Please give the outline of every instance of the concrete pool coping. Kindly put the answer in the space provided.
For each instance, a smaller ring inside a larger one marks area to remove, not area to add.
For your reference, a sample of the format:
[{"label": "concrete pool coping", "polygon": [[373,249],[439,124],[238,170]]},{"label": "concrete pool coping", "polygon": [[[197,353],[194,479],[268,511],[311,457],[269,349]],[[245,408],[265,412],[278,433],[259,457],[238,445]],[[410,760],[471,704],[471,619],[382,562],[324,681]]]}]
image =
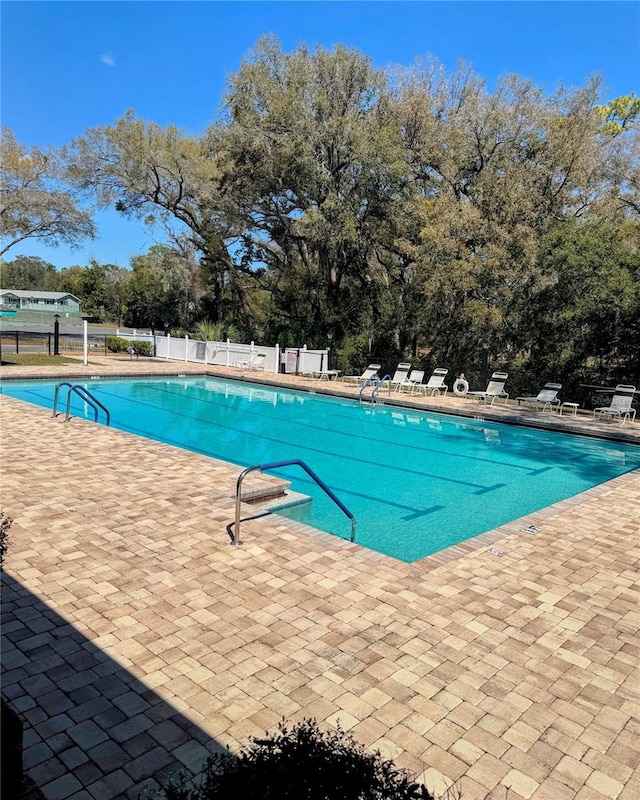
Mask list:
[{"label": "concrete pool coping", "polygon": [[[445,559],[404,564],[294,523],[271,517],[243,523],[244,548],[229,548],[224,527],[233,516],[236,467],[79,420],[67,426],[42,410],[2,397],[2,509],[15,519],[6,567],[10,597],[6,608],[3,690],[28,723],[25,756],[29,772],[47,797],[92,798],[130,796],[180,764],[192,767],[205,752],[227,744],[234,748],[280,721],[314,715],[325,727],[340,721],[361,741],[424,776],[434,789],[456,780],[466,798],[631,798],[640,794],[636,740],[638,732],[638,561],[640,557],[640,472],[636,471],[483,536],[488,538]],[[109,361],[74,374],[151,374],[202,373],[186,365]],[[317,390],[319,381],[299,380],[296,388]],[[214,371],[226,377],[238,377],[238,370]],[[47,377],[72,375],[57,367]]]}]

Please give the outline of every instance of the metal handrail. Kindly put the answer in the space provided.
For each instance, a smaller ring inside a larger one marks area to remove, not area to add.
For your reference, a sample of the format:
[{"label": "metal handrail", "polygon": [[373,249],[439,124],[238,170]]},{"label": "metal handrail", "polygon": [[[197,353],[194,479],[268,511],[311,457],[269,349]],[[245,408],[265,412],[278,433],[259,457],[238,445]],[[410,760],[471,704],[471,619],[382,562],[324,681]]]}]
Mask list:
[{"label": "metal handrail", "polygon": [[303,461],[295,459],[286,461],[274,462],[250,467],[244,470],[238,477],[236,491],[235,524],[233,533],[229,532],[232,546],[239,546],[243,542],[239,539],[240,521],[241,491],[241,486],[245,476],[250,473],[257,470],[261,472],[272,469],[295,465],[300,466],[335,503],[351,521],[351,534],[350,541],[355,542],[356,526],[356,521],[354,516],[344,504],[316,473]]},{"label": "metal handrail", "polygon": [[377,393],[383,384],[387,381],[389,381],[388,393],[390,397],[391,391],[391,376],[387,374],[378,382],[372,392],[371,397],[371,401],[373,402]]},{"label": "metal handrail", "polygon": [[359,401],[361,401],[365,388],[370,385],[373,381],[377,381],[378,377],[377,373],[376,373],[365,380],[360,390],[358,397]]},{"label": "metal handrail", "polygon": [[54,393],[53,410],[52,416],[57,416],[57,405],[59,389],[63,386],[68,387],[68,391],[65,416],[65,421],[69,421],[70,417],[70,405],[72,392],[77,394],[82,400],[90,405],[94,412],[94,421],[97,422],[99,415],[99,408],[105,413],[106,419],[106,425],[110,426],[110,413],[106,407],[85,387],[79,384],[73,385],[67,382],[62,382],[56,385]]},{"label": "metal handrail", "polygon": [[55,386],[54,395],[52,416],[55,417],[57,416],[57,404],[59,391],[62,386],[67,386],[70,391],[73,387],[72,383],[66,382],[60,382]]}]

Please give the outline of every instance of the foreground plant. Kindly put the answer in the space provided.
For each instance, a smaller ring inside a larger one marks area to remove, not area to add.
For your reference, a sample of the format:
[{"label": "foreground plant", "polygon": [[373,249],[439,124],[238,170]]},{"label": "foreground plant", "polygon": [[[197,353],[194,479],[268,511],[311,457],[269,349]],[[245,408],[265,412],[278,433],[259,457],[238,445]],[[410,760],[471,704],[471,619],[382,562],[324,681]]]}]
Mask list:
[{"label": "foreground plant", "polygon": [[166,800],[219,800],[230,798],[251,800],[434,800],[425,786],[416,782],[407,772],[396,768],[390,760],[383,759],[379,752],[370,753],[349,734],[340,729],[322,732],[315,720],[308,719],[289,727],[283,721],[275,733],[263,738],[252,738],[250,744],[236,755],[229,752],[214,755],[206,762],[200,787],[191,788],[185,783],[165,789]]},{"label": "foreground plant", "polygon": [[5,515],[4,511],[0,511],[0,571],[3,570],[5,557],[9,546],[9,538],[8,533],[13,521],[13,519]]}]

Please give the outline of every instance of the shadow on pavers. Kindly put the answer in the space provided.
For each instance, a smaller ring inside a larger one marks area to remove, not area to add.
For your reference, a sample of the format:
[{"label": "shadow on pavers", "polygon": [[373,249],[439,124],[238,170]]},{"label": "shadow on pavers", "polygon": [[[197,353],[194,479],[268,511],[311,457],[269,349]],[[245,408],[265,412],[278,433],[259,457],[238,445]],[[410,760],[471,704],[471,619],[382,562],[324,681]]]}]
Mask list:
[{"label": "shadow on pavers", "polygon": [[37,797],[34,786],[47,798],[62,800],[69,798],[137,798],[143,792],[157,789],[183,770],[196,775],[208,756],[224,749],[219,743],[136,678],[21,584],[4,572],[2,578],[2,695],[23,720],[23,762],[25,777],[23,798]]}]

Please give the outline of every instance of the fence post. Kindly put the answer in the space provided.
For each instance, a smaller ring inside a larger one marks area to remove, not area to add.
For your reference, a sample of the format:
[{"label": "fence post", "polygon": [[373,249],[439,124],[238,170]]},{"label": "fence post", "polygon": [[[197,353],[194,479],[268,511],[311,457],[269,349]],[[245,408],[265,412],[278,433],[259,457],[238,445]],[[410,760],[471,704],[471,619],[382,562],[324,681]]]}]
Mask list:
[{"label": "fence post", "polygon": [[229,337],[227,337],[226,342],[226,366],[228,367],[230,366],[229,361],[229,349],[230,341]]},{"label": "fence post", "polygon": [[280,370],[280,350],[279,343],[276,343],[275,348],[275,367],[274,372],[279,374]]},{"label": "fence post", "polygon": [[16,356],[19,352],[19,333],[16,329],[15,335],[16,343]]},{"label": "fence post", "polygon": [[187,334],[185,334],[185,359],[184,357],[185,363],[186,363],[188,359],[187,357],[188,355],[188,342],[189,338]]},{"label": "fence post", "polygon": [[169,332],[166,335],[167,345],[167,349],[165,358],[168,360],[169,358],[171,339],[171,336]]}]

